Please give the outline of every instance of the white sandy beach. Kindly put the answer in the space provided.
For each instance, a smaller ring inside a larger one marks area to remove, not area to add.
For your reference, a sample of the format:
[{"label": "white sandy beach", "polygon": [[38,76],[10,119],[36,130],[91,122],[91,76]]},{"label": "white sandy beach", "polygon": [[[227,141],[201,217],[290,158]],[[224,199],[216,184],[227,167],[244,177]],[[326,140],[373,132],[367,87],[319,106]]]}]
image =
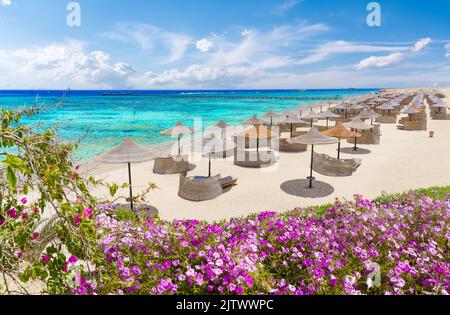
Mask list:
[{"label": "white sandy beach", "polygon": [[[381,145],[358,145],[358,147],[370,150],[370,153],[357,155],[342,153],[341,158],[362,158],[362,164],[352,177],[329,177],[314,173],[316,178],[333,186],[335,193],[323,198],[303,198],[290,195],[281,190],[280,185],[287,181],[304,178],[309,175],[310,151],[300,153],[280,153],[279,160],[271,169],[250,169],[234,166],[232,158],[225,161],[213,161],[213,174],[219,173],[223,176],[232,176],[238,179],[238,185],[228,192],[213,200],[199,203],[187,201],[178,196],[179,175],[157,175],[152,172],[153,162],[132,165],[133,185],[136,192],[150,182],[155,183],[159,188],[148,195],[147,202],[158,209],[160,217],[164,219],[204,219],[210,221],[242,216],[261,211],[287,211],[298,207],[324,204],[331,202],[337,197],[351,198],[355,193],[362,194],[370,198],[376,197],[384,191],[392,193],[406,191],[410,189],[440,185],[450,185],[450,121],[440,120],[432,120],[428,118],[428,131],[406,131],[396,130],[396,124],[381,124]],[[128,178],[126,165],[102,165],[92,161],[83,166],[89,170],[89,174],[109,182],[125,183]],[[198,167],[188,175],[207,175],[208,160],[193,161]],[[316,146],[316,152],[336,155],[337,145]],[[446,94],[445,102],[450,106],[450,89],[441,89],[442,93]],[[342,148],[353,147],[343,140]],[[429,138],[429,131],[435,131],[434,138]],[[96,191],[100,196],[105,192]]]}]

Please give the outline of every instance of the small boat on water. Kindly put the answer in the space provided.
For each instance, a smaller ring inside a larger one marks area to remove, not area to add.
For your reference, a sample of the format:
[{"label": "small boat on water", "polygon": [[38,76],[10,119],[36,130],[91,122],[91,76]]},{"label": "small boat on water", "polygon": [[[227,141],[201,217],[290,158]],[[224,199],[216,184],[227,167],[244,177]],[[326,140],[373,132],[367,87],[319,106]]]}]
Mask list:
[{"label": "small boat on water", "polygon": [[133,93],[129,92],[102,92],[101,95],[104,96],[133,96]]}]

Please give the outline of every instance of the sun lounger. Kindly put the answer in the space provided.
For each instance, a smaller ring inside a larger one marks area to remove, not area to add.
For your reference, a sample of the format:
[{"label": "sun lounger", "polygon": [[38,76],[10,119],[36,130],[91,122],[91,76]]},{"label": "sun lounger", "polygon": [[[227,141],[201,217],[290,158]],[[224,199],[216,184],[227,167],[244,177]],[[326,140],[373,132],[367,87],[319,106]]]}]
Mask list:
[{"label": "sun lounger", "polygon": [[195,165],[188,163],[188,156],[177,156],[175,157],[164,157],[156,158],[154,162],[154,167],[153,172],[156,174],[160,174],[164,175],[181,173],[193,170],[195,167]]},{"label": "sun lounger", "polygon": [[237,179],[235,179],[230,176],[219,179],[219,182],[221,185],[223,189],[229,188],[234,186],[237,185]]},{"label": "sun lounger", "polygon": [[234,157],[234,164],[238,166],[250,168],[258,168],[265,167],[273,165],[276,159],[274,151],[237,151],[236,149]]},{"label": "sun lounger", "polygon": [[279,144],[279,151],[282,152],[303,152],[307,150],[307,145],[298,143],[289,143],[287,138],[281,138]]},{"label": "sun lounger", "polygon": [[327,176],[338,177],[351,176],[357,169],[361,164],[361,159],[337,159],[324,154],[314,153],[313,170],[318,173]]},{"label": "sun lounger", "polygon": [[210,200],[214,199],[223,194],[225,188],[226,189],[232,187],[236,185],[237,180],[230,177],[221,178],[220,174],[213,177],[202,177],[204,176],[187,177],[187,173],[181,173],[180,176],[179,190],[178,194],[181,198],[192,201],[197,201],[195,202]]}]

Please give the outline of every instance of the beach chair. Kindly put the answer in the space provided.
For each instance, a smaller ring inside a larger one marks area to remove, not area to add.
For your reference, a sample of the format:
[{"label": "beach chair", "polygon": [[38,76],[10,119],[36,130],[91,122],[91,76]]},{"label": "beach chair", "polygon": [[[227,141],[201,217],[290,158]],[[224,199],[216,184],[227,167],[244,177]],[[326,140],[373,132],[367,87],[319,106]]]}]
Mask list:
[{"label": "beach chair", "polygon": [[340,177],[351,176],[357,169],[361,164],[361,159],[337,159],[330,156],[324,154],[314,153],[313,170],[318,173],[327,176],[336,177]]},{"label": "beach chair", "polygon": [[176,157],[169,156],[171,157],[164,157],[156,158],[154,162],[154,166],[153,171],[156,174],[166,175],[171,174],[177,174],[185,172],[191,171],[197,167],[193,164],[190,164],[188,160],[188,156],[174,156]]}]

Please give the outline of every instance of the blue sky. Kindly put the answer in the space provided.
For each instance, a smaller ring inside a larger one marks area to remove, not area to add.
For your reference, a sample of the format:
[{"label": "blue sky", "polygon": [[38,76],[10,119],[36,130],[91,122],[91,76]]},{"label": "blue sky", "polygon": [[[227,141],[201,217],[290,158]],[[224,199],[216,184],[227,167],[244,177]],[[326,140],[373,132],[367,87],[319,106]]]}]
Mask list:
[{"label": "blue sky", "polygon": [[92,89],[225,89],[385,87],[450,86],[450,2],[446,0],[414,1],[391,0],[377,1],[381,6],[381,27],[369,27],[366,22],[368,1],[356,0],[226,0],[79,0],[81,11],[81,27],[69,27],[66,22],[68,0],[0,0],[0,88],[7,89],[53,88]]}]

